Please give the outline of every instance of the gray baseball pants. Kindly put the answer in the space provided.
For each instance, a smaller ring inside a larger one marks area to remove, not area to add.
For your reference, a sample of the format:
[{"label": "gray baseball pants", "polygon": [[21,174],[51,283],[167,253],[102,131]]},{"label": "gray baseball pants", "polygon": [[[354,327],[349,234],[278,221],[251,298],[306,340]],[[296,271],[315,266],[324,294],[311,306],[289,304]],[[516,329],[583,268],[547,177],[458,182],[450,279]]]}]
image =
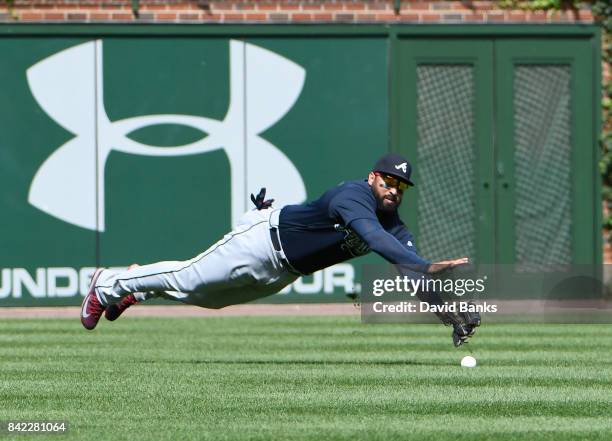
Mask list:
[{"label": "gray baseball pants", "polygon": [[270,235],[270,228],[277,227],[280,210],[275,209],[249,211],[240,220],[237,227],[208,249],[194,258],[184,261],[166,261],[141,266],[128,271],[104,270],[96,282],[95,288],[98,298],[103,305],[114,303],[131,293],[149,293],[147,297],[161,297],[207,308],[217,309],[230,305],[244,303],[276,293],[297,279],[298,275],[288,268],[282,250],[275,250]]}]

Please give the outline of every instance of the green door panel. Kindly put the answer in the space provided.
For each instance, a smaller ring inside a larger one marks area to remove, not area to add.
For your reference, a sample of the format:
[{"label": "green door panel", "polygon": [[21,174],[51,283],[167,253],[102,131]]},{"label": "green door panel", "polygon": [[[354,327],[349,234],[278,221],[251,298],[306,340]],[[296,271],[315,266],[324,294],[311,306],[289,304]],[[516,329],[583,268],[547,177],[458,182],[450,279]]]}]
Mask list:
[{"label": "green door panel", "polygon": [[496,164],[497,192],[498,263],[530,263],[551,264],[592,263],[597,261],[598,225],[594,179],[596,168],[594,141],[592,133],[593,110],[593,63],[591,45],[588,40],[531,40],[528,45],[522,40],[510,40],[495,42],[497,73],[496,85],[497,101],[496,123],[498,155]]},{"label": "green door panel", "polygon": [[396,126],[395,148],[408,154],[414,160],[416,188],[408,194],[404,214],[409,220],[423,254],[435,260],[466,255],[481,263],[546,263],[550,264],[591,263],[599,261],[596,159],[593,132],[594,63],[591,42],[586,39],[483,39],[478,40],[408,39],[399,41],[397,114],[393,120]]},{"label": "green door panel", "polygon": [[399,78],[401,82],[398,123],[399,133],[397,149],[406,153],[414,163],[415,188],[406,193],[403,214],[416,234],[421,253],[430,259],[437,260],[465,256],[480,262],[493,262],[493,215],[492,166],[493,158],[492,131],[492,45],[491,41],[467,40],[400,40]]}]

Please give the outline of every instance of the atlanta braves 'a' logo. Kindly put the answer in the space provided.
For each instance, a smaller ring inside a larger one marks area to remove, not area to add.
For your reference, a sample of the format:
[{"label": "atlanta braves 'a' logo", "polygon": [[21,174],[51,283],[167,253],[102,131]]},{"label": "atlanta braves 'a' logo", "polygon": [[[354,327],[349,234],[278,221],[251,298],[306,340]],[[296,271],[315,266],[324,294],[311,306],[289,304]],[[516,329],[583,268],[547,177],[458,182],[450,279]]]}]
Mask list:
[{"label": "atlanta braves 'a' logo", "polygon": [[[289,60],[264,48],[234,40],[230,40],[230,104],[223,122],[199,116],[176,114],[146,115],[114,121],[109,121],[103,100],[102,40],[97,40],[71,47],[42,60],[27,70],[27,79],[34,98],[45,112],[55,121],[76,136],[56,150],[40,167],[31,184],[28,201],[35,207],[62,220],[81,227],[98,231],[105,231],[104,182],[104,169],[109,153],[114,150],[140,155],[165,156],[188,155],[224,149],[230,162],[232,191],[231,212],[234,225],[248,206],[247,189],[256,189],[265,186],[280,204],[301,202],[307,198],[303,181],[294,164],[277,148],[258,135],[279,121],[291,109],[301,92],[305,78],[305,69]],[[125,136],[138,129],[159,124],[178,124],[197,128],[209,135],[190,144],[170,148],[145,145]],[[274,173],[270,173],[269,165],[274,165]]]},{"label": "atlanta braves 'a' logo", "polygon": [[407,164],[408,163],[404,162],[403,163],[395,165],[395,169],[399,170],[401,169],[405,174],[407,171]]}]

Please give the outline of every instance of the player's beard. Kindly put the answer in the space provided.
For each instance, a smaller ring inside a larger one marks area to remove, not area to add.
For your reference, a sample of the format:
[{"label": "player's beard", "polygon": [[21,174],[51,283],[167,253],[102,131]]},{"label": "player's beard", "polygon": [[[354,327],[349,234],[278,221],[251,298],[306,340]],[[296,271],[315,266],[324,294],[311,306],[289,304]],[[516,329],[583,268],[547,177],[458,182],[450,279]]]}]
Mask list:
[{"label": "player's beard", "polygon": [[392,212],[396,210],[399,206],[402,200],[396,196],[391,195],[389,196],[384,196],[380,198],[377,198],[378,209],[382,211],[388,212]]},{"label": "player's beard", "polygon": [[394,194],[385,189],[381,186],[374,182],[369,184],[373,195],[376,201],[377,206],[377,210],[387,212],[391,212],[396,211],[401,203],[402,199],[402,195],[398,194]]}]

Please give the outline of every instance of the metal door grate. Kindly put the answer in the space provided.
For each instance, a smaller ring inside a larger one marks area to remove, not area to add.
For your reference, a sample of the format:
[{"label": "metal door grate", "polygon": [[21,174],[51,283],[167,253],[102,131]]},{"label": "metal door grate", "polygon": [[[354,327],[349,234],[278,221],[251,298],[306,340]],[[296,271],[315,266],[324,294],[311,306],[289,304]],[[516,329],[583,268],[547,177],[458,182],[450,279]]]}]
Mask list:
[{"label": "metal door grate", "polygon": [[571,72],[569,66],[537,65],[520,65],[515,68],[514,87],[514,131],[515,151],[514,155],[516,188],[515,209],[516,263],[562,264],[571,263],[571,139],[570,88]]},{"label": "metal door grate", "polygon": [[473,65],[419,65],[417,69],[417,120],[418,140],[417,147],[419,180],[418,184],[418,224],[420,253],[430,259],[437,260],[451,257],[468,256],[473,257],[475,249],[475,175],[474,102],[475,98]]}]

